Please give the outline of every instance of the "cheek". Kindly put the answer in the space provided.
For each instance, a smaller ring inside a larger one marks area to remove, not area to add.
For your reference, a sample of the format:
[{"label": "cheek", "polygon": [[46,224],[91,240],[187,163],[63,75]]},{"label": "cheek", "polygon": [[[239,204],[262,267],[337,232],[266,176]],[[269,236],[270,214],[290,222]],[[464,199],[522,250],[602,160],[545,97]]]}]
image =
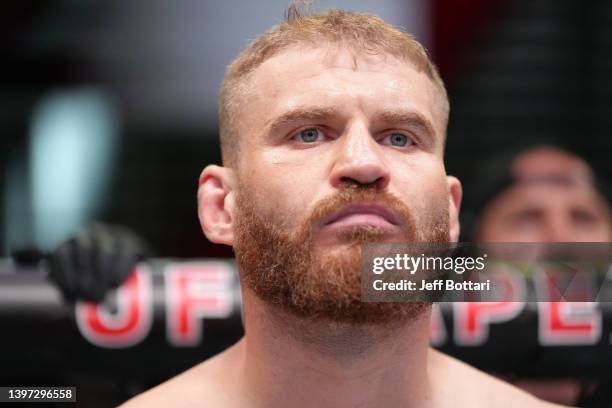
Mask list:
[{"label": "cheek", "polygon": [[538,241],[538,236],[526,231],[516,231],[508,228],[502,223],[497,224],[491,221],[484,221],[485,226],[481,226],[477,233],[476,241],[481,242],[529,242]]},{"label": "cheek", "polygon": [[251,164],[244,166],[241,172],[241,183],[247,191],[259,213],[268,220],[280,226],[291,228],[297,226],[301,220],[305,217],[308,210],[316,199],[318,190],[324,185],[324,180],[316,173],[316,169],[302,161],[288,160],[274,151],[269,151],[259,155],[256,164]]},{"label": "cheek", "polygon": [[437,210],[441,208],[445,210],[448,209],[448,202],[449,196],[444,167],[436,163],[429,166],[420,166],[416,163],[394,170],[399,176],[395,177],[402,180],[398,185],[398,195],[414,212],[418,219],[425,219]]},{"label": "cheek", "polygon": [[601,223],[593,228],[586,229],[582,228],[575,228],[579,231],[575,235],[580,236],[575,241],[590,242],[612,242],[612,227],[608,224]]}]

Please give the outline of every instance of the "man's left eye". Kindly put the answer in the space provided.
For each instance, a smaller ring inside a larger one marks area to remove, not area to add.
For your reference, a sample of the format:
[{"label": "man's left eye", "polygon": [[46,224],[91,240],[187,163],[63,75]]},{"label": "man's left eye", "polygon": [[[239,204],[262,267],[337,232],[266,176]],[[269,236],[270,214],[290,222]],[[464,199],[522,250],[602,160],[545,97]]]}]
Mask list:
[{"label": "man's left eye", "polygon": [[403,147],[408,146],[414,144],[413,140],[408,136],[404,134],[400,133],[391,133],[383,138],[382,144],[395,146],[399,147]]}]

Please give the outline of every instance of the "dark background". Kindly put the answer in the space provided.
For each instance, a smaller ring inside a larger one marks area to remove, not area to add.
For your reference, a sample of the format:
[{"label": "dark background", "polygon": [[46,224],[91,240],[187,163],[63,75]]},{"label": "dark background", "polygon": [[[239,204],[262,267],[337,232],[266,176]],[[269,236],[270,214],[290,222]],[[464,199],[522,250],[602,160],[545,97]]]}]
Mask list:
[{"label": "dark background", "polygon": [[[48,96],[59,93],[70,95],[91,87],[104,94],[117,128],[107,165],[108,180],[95,187],[104,192],[64,231],[66,236],[95,219],[130,226],[153,244],[159,256],[231,256],[229,249],[214,247],[201,235],[196,217],[195,194],[199,172],[207,163],[219,163],[215,97],[224,66],[250,39],[282,18],[284,1],[266,2],[247,10],[241,2],[183,1],[170,3],[103,1],[66,1],[8,1],[0,3],[0,44],[3,72],[0,82],[0,176],[0,254],[30,244],[50,250],[62,237],[42,238],[32,219],[49,217],[36,204],[32,171],[32,142],[37,109]],[[609,154],[612,144],[609,136],[611,84],[612,2],[567,0],[437,0],[432,2],[417,1],[357,2],[358,9],[393,15],[394,22],[413,32],[428,46],[446,81],[452,103],[446,160],[449,173],[460,176],[467,191],[476,176],[473,169],[483,158],[521,142],[554,137],[578,152],[610,178]],[[321,2],[320,6],[347,6],[341,2]],[[56,166],[51,159],[43,164],[51,172]],[[66,151],[65,160],[72,160],[71,152]],[[54,183],[66,183],[59,175]]]},{"label": "dark background", "polygon": [[[94,220],[129,226],[152,244],[158,257],[232,256],[229,248],[212,245],[202,234],[197,220],[195,196],[199,172],[208,164],[221,162],[217,136],[216,95],[225,65],[253,38],[282,19],[286,1],[247,2],[238,0],[214,1],[108,0],[0,1],[0,259],[14,250],[31,245],[47,251]],[[612,140],[608,135],[612,114],[612,2],[601,0],[436,0],[340,1],[317,2],[321,7],[334,6],[374,12],[414,33],[429,49],[447,85],[452,104],[446,158],[448,172],[461,178],[467,192],[478,178],[478,163],[519,143],[555,138],[581,155],[610,180],[612,175],[609,156]],[[57,132],[45,133],[43,110],[59,96],[68,102],[68,122],[89,118],[71,136],[88,146],[52,153],[43,149],[33,154],[45,137],[58,137]],[[104,406],[121,400],[146,387],[128,389],[116,379],[105,385],[99,378],[81,380],[95,385],[81,390]],[[89,175],[96,162],[96,135],[105,134],[94,126],[96,119],[109,121],[107,150],[97,168],[107,179]],[[68,196],[60,192],[72,185],[91,185],[80,197],[85,201],[75,217],[69,205],[51,201]],[[77,181],[60,171],[63,165],[75,162]],[[47,237],[43,230],[58,221],[60,233]],[[83,109],[90,105],[103,104],[97,114]],[[37,190],[41,185],[48,187],[44,195]],[[54,337],[53,341],[65,342],[66,338]]]}]

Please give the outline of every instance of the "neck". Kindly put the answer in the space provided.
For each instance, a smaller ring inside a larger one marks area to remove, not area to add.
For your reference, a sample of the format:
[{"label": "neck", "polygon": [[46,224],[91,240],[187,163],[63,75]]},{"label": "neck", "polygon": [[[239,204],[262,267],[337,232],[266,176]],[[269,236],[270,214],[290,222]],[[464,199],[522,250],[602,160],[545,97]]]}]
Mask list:
[{"label": "neck", "polygon": [[427,354],[428,350],[430,309],[408,322],[400,322],[383,325],[355,325],[321,321],[311,321],[295,317],[266,304],[248,291],[244,289],[243,297],[246,336],[243,345],[245,390],[257,401],[256,405],[269,407],[278,406],[304,407],[385,406],[421,407],[427,405],[428,395]]}]

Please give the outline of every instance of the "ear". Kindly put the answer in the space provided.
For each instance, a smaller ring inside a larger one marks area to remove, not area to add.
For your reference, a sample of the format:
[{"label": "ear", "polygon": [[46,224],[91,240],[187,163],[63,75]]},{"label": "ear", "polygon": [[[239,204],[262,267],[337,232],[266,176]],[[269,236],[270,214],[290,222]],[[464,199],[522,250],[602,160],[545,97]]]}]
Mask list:
[{"label": "ear", "polygon": [[198,198],[198,214],[201,226],[204,233],[211,242],[220,244],[233,245],[234,240],[233,235],[234,185],[234,177],[232,169],[215,165],[209,165],[202,172],[199,179]]},{"label": "ear", "polygon": [[450,238],[452,242],[457,242],[459,238],[460,230],[459,215],[462,196],[462,187],[460,181],[455,177],[451,176],[447,176],[447,183],[449,191],[449,222]]}]

